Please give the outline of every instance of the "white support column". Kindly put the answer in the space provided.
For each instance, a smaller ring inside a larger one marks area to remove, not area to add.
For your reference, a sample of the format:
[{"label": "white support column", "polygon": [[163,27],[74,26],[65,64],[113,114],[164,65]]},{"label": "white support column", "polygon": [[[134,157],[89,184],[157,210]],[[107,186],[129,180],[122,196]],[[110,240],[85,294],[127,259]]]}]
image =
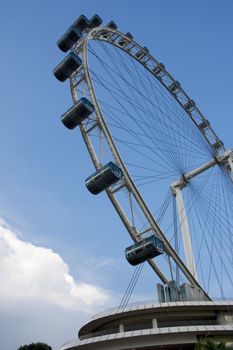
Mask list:
[{"label": "white support column", "polygon": [[190,233],[188,221],[182,194],[182,189],[186,187],[191,179],[197,176],[207,170],[211,168],[217,164],[225,163],[227,162],[233,175],[233,150],[230,149],[226,151],[220,156],[212,158],[211,160],[195,169],[183,175],[180,179],[176,181],[171,184],[171,189],[173,194],[176,198],[176,201],[181,230],[186,260],[187,266],[192,275],[193,275],[197,281],[197,275],[195,261],[193,253]]},{"label": "white support column", "polygon": [[182,193],[180,188],[176,188],[175,191],[178,213],[180,224],[182,235],[183,243],[185,254],[187,266],[189,270],[195,278],[197,280],[196,266],[192,248],[192,245],[190,233],[188,221],[184,204]]},{"label": "white support column", "polygon": [[156,318],[153,318],[152,321],[152,328],[158,328],[158,323]]},{"label": "white support column", "polygon": [[125,324],[121,323],[119,325],[119,330],[120,334],[122,332],[124,332],[124,325]]}]

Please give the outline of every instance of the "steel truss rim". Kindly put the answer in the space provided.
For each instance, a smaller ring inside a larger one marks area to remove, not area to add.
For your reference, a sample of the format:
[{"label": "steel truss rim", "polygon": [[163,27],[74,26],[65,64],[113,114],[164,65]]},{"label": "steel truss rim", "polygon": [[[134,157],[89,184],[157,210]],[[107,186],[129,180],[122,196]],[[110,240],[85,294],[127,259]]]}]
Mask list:
[{"label": "steel truss rim", "polygon": [[[152,69],[149,69],[148,65],[144,65],[143,63],[149,63],[142,61],[132,53],[130,49],[128,49],[123,46],[117,45],[117,41],[106,37],[105,39],[100,37],[101,32],[106,31],[113,35],[117,35],[127,40],[128,42],[127,47],[131,44],[139,50],[142,50],[155,65],[161,67],[164,74],[162,78],[165,76],[169,78],[173,84],[177,82],[169,72],[165,68],[161,66],[162,64],[158,61],[149,53],[145,52],[144,48],[134,40],[129,38],[123,33],[119,31],[111,29],[106,27],[94,29],[86,36],[85,41],[95,40],[104,41],[120,49],[129,55],[146,68],[167,90],[176,100],[186,113],[188,118],[189,117],[197,128],[198,124],[193,115],[193,113],[188,113],[184,106],[184,102],[183,104],[178,97],[169,90],[167,85],[153,73]],[[201,119],[209,124],[208,128],[209,128],[212,134],[212,137],[215,137],[215,141],[221,141],[207,119],[204,116],[195,104],[194,105],[193,111],[196,111]],[[218,152],[213,148],[213,146],[208,138],[206,133],[202,133],[198,127],[201,134],[205,139],[211,148],[213,152],[213,156],[217,156]],[[181,86],[179,88],[179,93],[182,93],[182,96],[186,98],[186,102],[193,101]],[[227,151],[223,143],[220,150]]]}]

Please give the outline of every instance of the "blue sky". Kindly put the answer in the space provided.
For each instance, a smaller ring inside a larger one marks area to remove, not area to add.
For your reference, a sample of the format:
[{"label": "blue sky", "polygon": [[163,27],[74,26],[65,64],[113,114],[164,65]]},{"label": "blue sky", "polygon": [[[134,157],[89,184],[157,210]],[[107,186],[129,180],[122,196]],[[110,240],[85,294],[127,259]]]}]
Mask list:
[{"label": "blue sky", "polygon": [[[227,147],[232,147],[232,118],[231,103],[233,99],[233,44],[232,40],[233,28],[232,18],[233,4],[231,0],[217,1],[204,1],[166,0],[162,2],[156,0],[111,2],[103,0],[59,1],[52,0],[30,1],[8,1],[0,2],[0,37],[2,48],[0,71],[0,113],[1,117],[0,148],[1,169],[0,176],[0,217],[6,222],[11,233],[16,232],[19,241],[46,248],[48,252],[57,253],[69,269],[69,273],[77,283],[85,283],[99,289],[100,297],[99,309],[119,302],[133,271],[124,259],[124,249],[131,241],[104,193],[97,198],[90,195],[84,185],[84,179],[94,170],[78,130],[72,133],[64,128],[60,121],[60,115],[69,108],[72,102],[68,83],[61,84],[52,76],[52,70],[63,57],[55,43],[71,23],[82,13],[89,17],[98,12],[105,23],[112,19],[116,22],[122,32],[130,31],[138,42],[150,48],[150,52],[160,61],[164,62],[168,70],[182,85],[203,112]],[[37,303],[38,329],[31,329],[31,339],[27,333],[27,327],[34,316],[28,311],[35,303],[27,304],[27,298],[22,302],[17,293],[14,297],[14,310],[2,306],[5,321],[0,317],[7,335],[18,322],[22,325],[13,338],[3,338],[4,350],[9,350],[29,341],[47,341],[56,348],[75,334],[79,326],[96,310],[94,306],[87,310],[82,305],[73,311],[69,307],[63,309],[47,300],[40,310]],[[135,293],[138,298],[154,298],[155,284],[151,271],[146,267]],[[49,312],[50,332],[46,331],[39,321],[41,316]],[[73,320],[66,327],[68,317]],[[14,264],[8,272],[14,271]]]}]

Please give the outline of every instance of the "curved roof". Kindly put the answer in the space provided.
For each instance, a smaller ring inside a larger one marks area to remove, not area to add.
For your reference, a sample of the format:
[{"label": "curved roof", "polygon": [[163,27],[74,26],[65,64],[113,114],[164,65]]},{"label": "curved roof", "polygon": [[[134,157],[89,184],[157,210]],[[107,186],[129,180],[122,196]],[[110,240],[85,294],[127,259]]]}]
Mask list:
[{"label": "curved roof", "polygon": [[97,314],[93,316],[91,320],[82,327],[79,331],[79,337],[91,332],[94,329],[115,320],[124,318],[135,315],[139,316],[147,314],[165,313],[174,311],[178,312],[178,310],[183,311],[188,311],[201,309],[202,310],[208,310],[208,309],[232,311],[233,313],[233,301],[195,301],[190,302],[181,302],[159,303],[137,304],[126,307],[122,309],[118,308],[113,308]]},{"label": "curved roof", "polygon": [[[175,347],[184,348],[191,344],[193,346],[197,341],[197,337],[207,335],[220,338],[223,337],[228,341],[233,342],[233,302],[225,301],[209,302],[200,301],[202,302],[180,302],[164,303],[160,304],[156,303],[132,305],[122,309],[117,308],[108,310],[97,314],[85,325],[80,329],[78,337],[62,346],[59,350],[97,350],[142,349],[146,350],[159,348],[166,346],[175,349]],[[135,329],[129,330],[125,329],[114,331],[108,326],[114,324],[118,325],[126,323],[130,325],[136,320],[143,320],[143,318],[163,320],[170,321],[170,326],[151,326],[146,329]],[[178,327],[176,319],[185,320],[189,321],[183,325]],[[216,323],[208,324],[208,317],[215,317]],[[196,318],[200,322],[196,325],[188,322]],[[101,329],[107,333],[99,334],[96,330]],[[224,318],[226,315],[230,317],[230,322],[226,321]],[[223,314],[223,318],[217,318]]]}]

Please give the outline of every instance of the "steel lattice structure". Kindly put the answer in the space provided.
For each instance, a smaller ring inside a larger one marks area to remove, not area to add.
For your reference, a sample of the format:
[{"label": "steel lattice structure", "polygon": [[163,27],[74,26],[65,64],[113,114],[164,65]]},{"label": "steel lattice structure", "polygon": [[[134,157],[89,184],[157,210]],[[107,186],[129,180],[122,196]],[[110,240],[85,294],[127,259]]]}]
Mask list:
[{"label": "steel lattice structure", "polygon": [[[133,40],[132,35],[124,34],[117,30],[106,26],[89,29],[84,31],[81,39],[72,47],[72,51],[82,59],[82,65],[71,75],[70,80],[71,91],[74,103],[78,102],[81,96],[87,97],[92,103],[95,110],[80,126],[81,133],[91,158],[96,169],[101,169],[102,165],[102,148],[107,147],[107,151],[123,171],[124,179],[117,184],[108,188],[106,192],[129,234],[134,242],[139,241],[147,232],[154,233],[163,241],[165,249],[167,255],[179,269],[185,277],[191,284],[203,289],[203,288],[197,280],[194,272],[189,269],[171,244],[156,220],[139,191],[127,168],[124,161],[121,156],[107,123],[95,90],[90,67],[89,56],[89,45],[92,41],[105,43],[113,46],[122,51],[129,56],[145,69],[152,77],[158,81],[184,111],[186,115],[211,149],[212,157],[209,162],[203,165],[201,169],[193,169],[192,172],[182,174],[182,177],[171,185],[174,192],[178,189],[183,189],[193,177],[215,165],[219,165],[231,182],[233,178],[232,172],[233,168],[232,164],[232,151],[227,151],[208,121],[200,111],[193,100],[187,95],[178,82],[168,73],[163,64],[158,62],[149,52],[147,48],[141,46]],[[153,259],[147,261],[163,283],[168,283],[169,279],[166,272],[163,271]],[[145,223],[143,230],[138,230],[135,224],[135,202],[138,210]],[[121,203],[119,196],[120,191],[127,193],[128,203],[128,207],[125,211],[125,202]],[[93,131],[99,134],[98,145],[98,150],[93,142],[92,135]],[[207,300],[211,298],[206,293]],[[102,140],[106,141],[104,146]],[[182,198],[180,204],[182,209]],[[131,215],[126,215],[127,211]]]}]

